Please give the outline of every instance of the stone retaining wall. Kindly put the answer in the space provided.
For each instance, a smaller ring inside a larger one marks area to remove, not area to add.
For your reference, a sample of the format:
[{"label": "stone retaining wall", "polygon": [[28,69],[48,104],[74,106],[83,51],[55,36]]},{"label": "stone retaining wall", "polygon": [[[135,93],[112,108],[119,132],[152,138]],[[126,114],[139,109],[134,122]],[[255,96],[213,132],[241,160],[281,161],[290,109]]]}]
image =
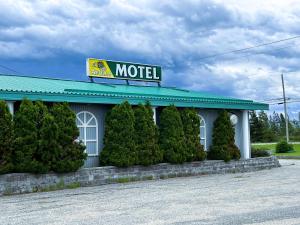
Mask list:
[{"label": "stone retaining wall", "polygon": [[300,159],[300,156],[277,156],[278,159]]},{"label": "stone retaining wall", "polygon": [[179,165],[175,165],[164,163],[147,167],[137,166],[126,168],[119,168],[111,166],[105,167],[85,168],[73,173],[59,174],[52,173],[36,175],[32,174],[24,173],[5,174],[0,176],[0,195],[26,193],[39,191],[43,191],[75,187],[80,186],[92,186],[124,182],[143,180],[162,179],[185,176],[193,176],[209,174],[238,173],[236,172],[248,172],[265,169],[269,169],[280,166],[280,165],[276,157],[272,156],[273,157],[254,158],[245,160],[233,161],[227,163],[217,160],[212,160],[197,162],[186,163]]}]

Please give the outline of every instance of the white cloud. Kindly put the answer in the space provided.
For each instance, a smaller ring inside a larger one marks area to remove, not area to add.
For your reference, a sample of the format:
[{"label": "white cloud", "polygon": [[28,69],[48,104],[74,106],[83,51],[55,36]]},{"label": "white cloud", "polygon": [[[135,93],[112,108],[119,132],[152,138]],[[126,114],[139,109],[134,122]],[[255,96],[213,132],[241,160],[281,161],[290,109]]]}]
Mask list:
[{"label": "white cloud", "polygon": [[274,1],[248,0],[241,1],[237,0],[207,0],[163,1],[155,0],[137,1],[114,0],[96,1],[73,0],[61,1],[56,0],[40,1],[0,1],[1,20],[0,25],[0,60],[21,60],[50,59],[60,58],[63,53],[104,58],[108,57],[120,60],[138,60],[149,63],[160,64],[164,67],[164,84],[169,85],[175,85],[196,90],[210,91],[242,98],[262,100],[281,96],[280,75],[281,71],[299,71],[293,75],[286,75],[287,93],[290,97],[300,97],[300,67],[299,59],[300,55],[300,39],[293,40],[255,49],[243,54],[230,54],[214,58],[202,58],[222,52],[251,46],[298,35],[300,34],[300,4],[295,0]]}]

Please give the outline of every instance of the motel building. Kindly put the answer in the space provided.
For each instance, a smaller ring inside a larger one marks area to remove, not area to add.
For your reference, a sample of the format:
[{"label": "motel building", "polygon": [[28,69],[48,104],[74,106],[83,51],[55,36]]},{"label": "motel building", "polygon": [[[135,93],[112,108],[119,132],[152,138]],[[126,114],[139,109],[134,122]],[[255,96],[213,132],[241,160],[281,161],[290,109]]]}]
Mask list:
[{"label": "motel building", "polygon": [[[136,105],[140,103],[145,103],[148,99],[153,107],[154,117],[154,121],[159,125],[159,117],[160,113],[164,107],[174,104],[178,109],[188,107],[192,107],[196,109],[201,120],[200,128],[200,141],[207,152],[212,142],[212,136],[213,124],[220,110],[225,109],[231,114],[230,118],[235,130],[235,142],[241,152],[241,158],[246,159],[251,158],[250,143],[249,110],[268,110],[269,105],[252,101],[221,96],[209,93],[186,90],[174,87],[164,87],[160,86],[161,76],[161,68],[157,66],[92,59],[87,59],[87,74],[91,80],[82,81],[11,75],[0,75],[0,99],[6,101],[12,114],[19,108],[22,99],[27,98],[33,101],[37,100],[41,100],[49,104],[57,102],[68,102],[70,106],[75,112],[77,117],[76,121],[80,134],[79,138],[86,146],[86,150],[88,157],[85,163],[85,167],[92,167],[99,166],[99,154],[103,148],[104,127],[105,113],[115,105],[119,104],[126,100],[132,105]],[[125,79],[126,83],[122,84],[102,83],[98,82],[97,78]],[[157,82],[157,86],[152,85],[150,86],[129,84],[129,80],[134,80],[151,81]]]}]

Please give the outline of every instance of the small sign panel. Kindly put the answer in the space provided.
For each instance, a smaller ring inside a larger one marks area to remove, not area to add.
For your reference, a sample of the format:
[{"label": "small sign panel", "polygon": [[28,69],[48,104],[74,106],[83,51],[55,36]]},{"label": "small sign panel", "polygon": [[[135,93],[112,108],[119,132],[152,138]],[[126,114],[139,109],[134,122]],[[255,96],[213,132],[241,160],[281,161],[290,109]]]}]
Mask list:
[{"label": "small sign panel", "polygon": [[87,76],[92,77],[102,78],[115,79],[121,79],[136,80],[145,81],[160,82],[162,74],[160,66],[140,64],[124,62],[113,61],[98,59],[88,58],[86,62]]}]

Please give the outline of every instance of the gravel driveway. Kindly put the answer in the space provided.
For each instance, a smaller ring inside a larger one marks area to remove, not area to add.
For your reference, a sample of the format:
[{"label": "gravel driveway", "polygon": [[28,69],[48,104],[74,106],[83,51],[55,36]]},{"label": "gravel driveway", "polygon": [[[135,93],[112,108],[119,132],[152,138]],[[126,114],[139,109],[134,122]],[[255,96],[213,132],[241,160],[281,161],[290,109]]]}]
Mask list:
[{"label": "gravel driveway", "polygon": [[126,224],[205,224],[300,224],[300,160],[281,160],[282,167],[263,171],[247,173],[205,176],[141,182],[109,185],[43,193],[39,193],[0,197],[0,224],[32,225],[36,224],[43,225],[84,224],[88,225],[101,224],[109,224],[113,225]]}]

